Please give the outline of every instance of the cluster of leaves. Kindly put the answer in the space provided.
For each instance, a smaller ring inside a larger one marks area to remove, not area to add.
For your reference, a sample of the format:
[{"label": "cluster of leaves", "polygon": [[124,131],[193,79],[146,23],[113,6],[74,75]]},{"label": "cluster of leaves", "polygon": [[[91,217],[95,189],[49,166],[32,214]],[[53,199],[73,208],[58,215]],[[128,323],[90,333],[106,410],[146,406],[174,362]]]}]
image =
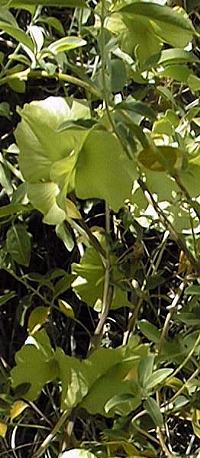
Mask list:
[{"label": "cluster of leaves", "polygon": [[[0,113],[2,121],[0,164],[1,201],[0,216],[2,229],[0,259],[3,283],[0,299],[2,322],[2,355],[0,361],[0,442],[4,456],[24,456],[24,447],[29,447],[31,457],[94,458],[133,456],[175,456],[176,452],[171,433],[173,421],[185,422],[190,429],[190,437],[182,451],[187,454],[198,451],[200,434],[199,376],[200,326],[199,311],[200,275],[199,236],[200,212],[200,164],[198,92],[200,88],[198,4],[168,6],[165,1],[122,0],[93,2],[77,0],[33,0],[13,0],[7,5],[0,1],[0,39],[4,49],[0,54],[0,82],[2,98]],[[11,324],[12,345],[6,345],[7,321]],[[167,255],[171,245],[175,251],[168,262]]]}]

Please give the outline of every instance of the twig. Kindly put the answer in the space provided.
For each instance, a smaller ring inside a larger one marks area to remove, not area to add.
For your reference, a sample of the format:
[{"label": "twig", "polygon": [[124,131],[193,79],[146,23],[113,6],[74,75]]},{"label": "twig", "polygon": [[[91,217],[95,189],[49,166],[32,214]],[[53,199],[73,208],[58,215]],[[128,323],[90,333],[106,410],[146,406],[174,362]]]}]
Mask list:
[{"label": "twig", "polygon": [[153,206],[159,217],[161,222],[163,223],[166,228],[170,233],[172,237],[175,241],[179,247],[185,254],[191,265],[198,275],[200,274],[200,263],[196,260],[192,254],[188,249],[186,244],[176,231],[172,224],[170,222],[165,214],[159,206],[157,202],[155,200],[152,194],[145,183],[142,178],[138,178],[138,182],[145,195],[147,193]]},{"label": "twig", "polygon": [[44,453],[49,446],[51,442],[60,430],[63,425],[71,413],[71,410],[66,410],[68,411],[64,411],[56,424],[51,432],[45,439],[39,448],[34,454],[32,457],[33,458],[40,458]]},{"label": "twig", "polygon": [[[113,287],[111,284],[111,277],[110,279],[111,272],[110,257],[108,241],[107,240],[106,249],[106,258],[105,273],[104,284],[102,304],[102,308],[99,320],[93,336],[91,349],[93,349],[98,347],[101,340],[102,335],[104,326],[105,323],[109,312],[112,301],[113,295]],[[109,236],[110,230],[110,213],[108,204],[106,202],[106,235]]]},{"label": "twig", "polygon": [[170,323],[171,320],[173,316],[176,312],[177,308],[177,306],[182,295],[185,287],[185,281],[186,280],[182,281],[174,298],[171,305],[170,306],[170,310],[167,315],[161,334],[158,347],[158,356],[161,352],[164,341],[167,336]]},{"label": "twig", "polygon": [[32,70],[29,68],[20,72],[13,73],[10,75],[5,76],[0,79],[0,86],[10,82],[10,81],[18,79],[20,80],[35,79],[41,78],[54,79],[70,83],[82,88],[90,92],[94,95],[99,98],[103,98],[99,90],[91,83],[82,80],[74,76],[58,72],[56,72],[52,75],[50,75],[47,71],[43,70]]}]

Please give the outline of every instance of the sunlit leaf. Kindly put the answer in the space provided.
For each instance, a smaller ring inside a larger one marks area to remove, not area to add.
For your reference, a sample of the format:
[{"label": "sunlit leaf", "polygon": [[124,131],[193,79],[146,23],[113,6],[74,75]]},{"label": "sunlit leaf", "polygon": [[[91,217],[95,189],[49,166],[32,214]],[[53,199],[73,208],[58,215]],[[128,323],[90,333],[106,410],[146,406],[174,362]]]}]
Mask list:
[{"label": "sunlit leaf", "polygon": [[86,41],[76,36],[72,36],[68,37],[65,37],[53,42],[53,43],[48,46],[48,49],[55,55],[59,54],[59,53],[72,50],[82,46],[86,45]]},{"label": "sunlit leaf", "polygon": [[0,437],[5,438],[7,430],[8,427],[6,423],[2,421],[0,421]]},{"label": "sunlit leaf", "polygon": [[57,365],[54,358],[54,353],[51,347],[49,339],[43,329],[34,335],[29,337],[27,342],[16,354],[15,358],[16,362],[16,366],[12,369],[11,374],[12,385],[14,388],[22,383],[26,383],[30,384],[30,389],[23,395],[24,399],[33,400],[37,399],[44,385],[57,377]]},{"label": "sunlit leaf", "polygon": [[82,449],[71,449],[71,450],[61,453],[61,455],[59,455],[59,458],[97,458],[97,456],[90,452],[90,451]]},{"label": "sunlit leaf", "polygon": [[150,390],[163,382],[173,371],[173,369],[162,368],[164,369],[159,369],[154,372],[152,372],[154,373],[147,378],[149,379],[146,379],[146,387],[149,391]]},{"label": "sunlit leaf", "polygon": [[12,420],[19,416],[28,406],[29,405],[25,402],[21,400],[16,400],[12,405],[10,411],[10,417]]},{"label": "sunlit leaf", "polygon": [[100,198],[106,200],[114,210],[118,210],[123,204],[125,199],[130,197],[132,182],[136,174],[133,162],[126,158],[119,142],[115,136],[109,132],[97,131],[93,130],[87,138],[79,155],[77,163],[77,168],[75,182],[75,187],[77,195],[80,199],[95,198]]},{"label": "sunlit leaf", "polygon": [[64,314],[66,316],[73,319],[75,316],[72,306],[65,301],[61,299],[59,299],[58,302],[59,308]]},{"label": "sunlit leaf", "polygon": [[48,318],[48,316],[50,312],[50,308],[42,306],[38,306],[32,311],[29,317],[28,324],[28,329],[30,334],[33,335],[45,324]]}]

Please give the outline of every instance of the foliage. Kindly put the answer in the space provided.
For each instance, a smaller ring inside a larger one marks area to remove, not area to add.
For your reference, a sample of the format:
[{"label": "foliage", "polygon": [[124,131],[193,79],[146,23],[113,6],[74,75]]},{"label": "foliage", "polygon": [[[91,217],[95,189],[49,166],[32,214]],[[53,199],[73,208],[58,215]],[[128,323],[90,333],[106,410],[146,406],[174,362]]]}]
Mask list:
[{"label": "foliage", "polygon": [[[1,235],[0,263],[2,278],[0,298],[2,355],[0,361],[0,444],[3,457],[11,453],[33,457],[86,458],[157,456],[198,453],[200,436],[199,361],[200,340],[199,331],[200,258],[199,252],[200,196],[200,164],[198,92],[200,88],[199,61],[199,19],[198,4],[191,0],[183,5],[162,1],[123,0],[91,2],[82,0],[14,0],[10,2],[0,1],[0,23],[2,50],[0,54],[0,115],[2,122],[0,163],[1,205],[0,211]],[[189,442],[177,445],[173,440],[173,430],[185,424],[189,429]]]}]

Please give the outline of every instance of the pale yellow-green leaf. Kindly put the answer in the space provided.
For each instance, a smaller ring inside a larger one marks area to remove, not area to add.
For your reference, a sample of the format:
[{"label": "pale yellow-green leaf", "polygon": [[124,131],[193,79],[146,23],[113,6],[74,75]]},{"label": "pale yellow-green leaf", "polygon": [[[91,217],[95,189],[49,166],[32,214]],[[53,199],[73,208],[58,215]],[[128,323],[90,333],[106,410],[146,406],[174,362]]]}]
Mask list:
[{"label": "pale yellow-green leaf", "polygon": [[49,307],[39,306],[33,310],[30,315],[28,322],[28,329],[30,334],[32,335],[40,329],[46,322],[47,321],[50,310],[50,308]]},{"label": "pale yellow-green leaf", "polygon": [[58,300],[59,308],[64,314],[66,316],[73,319],[75,317],[73,309],[67,302],[61,299]]},{"label": "pale yellow-green leaf", "polygon": [[0,422],[0,437],[1,437],[5,438],[7,430],[7,424],[5,422],[1,421]]},{"label": "pale yellow-green leaf", "polygon": [[21,400],[16,400],[12,405],[10,411],[10,417],[12,420],[19,416],[28,406],[28,404]]}]

